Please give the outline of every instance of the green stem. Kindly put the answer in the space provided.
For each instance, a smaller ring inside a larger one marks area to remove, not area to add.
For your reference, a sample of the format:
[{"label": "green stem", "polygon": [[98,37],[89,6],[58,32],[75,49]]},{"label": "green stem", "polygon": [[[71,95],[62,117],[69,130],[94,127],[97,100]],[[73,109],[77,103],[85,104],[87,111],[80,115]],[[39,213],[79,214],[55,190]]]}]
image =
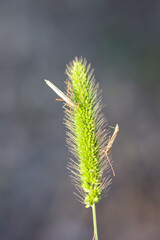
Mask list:
[{"label": "green stem", "polygon": [[98,240],[98,236],[97,225],[96,212],[95,202],[92,206],[92,211],[93,219],[94,233],[95,240]]}]

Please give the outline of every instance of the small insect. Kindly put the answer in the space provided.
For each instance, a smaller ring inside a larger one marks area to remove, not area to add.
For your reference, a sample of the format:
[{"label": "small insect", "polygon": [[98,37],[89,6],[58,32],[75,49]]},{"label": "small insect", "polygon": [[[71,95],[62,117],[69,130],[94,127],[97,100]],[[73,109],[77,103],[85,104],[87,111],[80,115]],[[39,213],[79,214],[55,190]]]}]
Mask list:
[{"label": "small insect", "polygon": [[116,124],[114,132],[112,136],[109,140],[107,145],[105,153],[107,157],[107,159],[112,170],[114,177],[115,175],[115,173],[109,158],[108,155],[108,153],[109,155],[112,148],[112,146],[119,131],[119,126],[120,125]]},{"label": "small insect", "polygon": [[66,103],[72,107],[75,107],[76,109],[76,106],[73,101],[69,98],[60,90],[52,83],[48,80],[44,79],[46,80],[44,80],[49,87],[54,91],[56,92],[58,96],[62,98]]},{"label": "small insect", "polygon": [[120,125],[116,124],[114,132],[112,136],[109,140],[107,146],[106,153],[107,155],[110,151],[112,147],[113,143],[114,142],[117,135],[119,131],[119,126]]}]

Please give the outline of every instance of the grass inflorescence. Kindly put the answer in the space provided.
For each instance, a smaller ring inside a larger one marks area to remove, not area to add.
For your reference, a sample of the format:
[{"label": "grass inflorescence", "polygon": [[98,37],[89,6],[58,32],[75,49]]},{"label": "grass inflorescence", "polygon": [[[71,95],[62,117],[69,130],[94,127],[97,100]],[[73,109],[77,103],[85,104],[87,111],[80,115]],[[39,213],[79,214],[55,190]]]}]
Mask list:
[{"label": "grass inflorescence", "polygon": [[65,106],[65,124],[69,130],[67,133],[67,143],[71,152],[72,152],[75,158],[70,160],[68,167],[71,171],[72,175],[72,179],[78,191],[78,195],[81,201],[88,207],[92,206],[100,201],[103,192],[111,182],[111,178],[107,176],[106,171],[109,165],[106,159],[105,151],[107,144],[107,133],[106,129],[107,123],[102,112],[101,90],[99,92],[99,86],[95,82],[92,68],[87,64],[86,60],[76,58],[67,68],[66,71],[68,78],[66,82],[67,86],[67,94],[77,107]]}]

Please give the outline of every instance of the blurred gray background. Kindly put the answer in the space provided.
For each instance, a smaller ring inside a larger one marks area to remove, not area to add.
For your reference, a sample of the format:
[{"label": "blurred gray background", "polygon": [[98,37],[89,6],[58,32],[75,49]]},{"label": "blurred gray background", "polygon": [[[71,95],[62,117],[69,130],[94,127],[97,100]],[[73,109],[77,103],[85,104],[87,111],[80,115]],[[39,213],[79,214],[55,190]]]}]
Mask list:
[{"label": "blurred gray background", "polygon": [[0,240],[85,240],[92,239],[93,233],[91,209],[87,209],[74,199],[74,187],[69,180],[69,172],[66,168],[67,162],[70,156],[65,141],[65,128],[63,124],[63,115],[62,103],[55,101],[56,95],[43,82],[44,77],[50,80],[63,91],[65,88],[64,82],[66,78],[64,72],[67,64],[76,57],[85,56],[95,70],[95,76],[103,92],[103,101],[106,105],[104,112],[111,126],[119,122],[120,130],[112,151],[112,158],[116,175],[107,197],[101,200],[97,207],[98,227],[100,240],[160,240],[160,234],[160,74],[160,1],[148,0],[56,0],[18,0],[14,1],[0,0]]}]

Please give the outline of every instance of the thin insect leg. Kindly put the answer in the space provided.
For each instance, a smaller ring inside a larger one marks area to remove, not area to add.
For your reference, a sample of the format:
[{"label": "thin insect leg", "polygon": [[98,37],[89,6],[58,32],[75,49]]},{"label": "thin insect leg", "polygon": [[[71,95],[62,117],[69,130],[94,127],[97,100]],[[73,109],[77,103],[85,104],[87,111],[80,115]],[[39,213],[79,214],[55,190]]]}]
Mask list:
[{"label": "thin insect leg", "polygon": [[108,127],[111,127],[109,128],[115,129],[115,127],[108,125]]},{"label": "thin insect leg", "polygon": [[63,109],[67,104],[66,102],[63,106]]},{"label": "thin insect leg", "polygon": [[[56,101],[59,101],[64,102],[64,100],[62,99],[56,99]],[[62,106],[64,107],[68,104],[66,103]]]},{"label": "thin insect leg", "polygon": [[56,99],[56,101],[65,101],[62,99]]}]

